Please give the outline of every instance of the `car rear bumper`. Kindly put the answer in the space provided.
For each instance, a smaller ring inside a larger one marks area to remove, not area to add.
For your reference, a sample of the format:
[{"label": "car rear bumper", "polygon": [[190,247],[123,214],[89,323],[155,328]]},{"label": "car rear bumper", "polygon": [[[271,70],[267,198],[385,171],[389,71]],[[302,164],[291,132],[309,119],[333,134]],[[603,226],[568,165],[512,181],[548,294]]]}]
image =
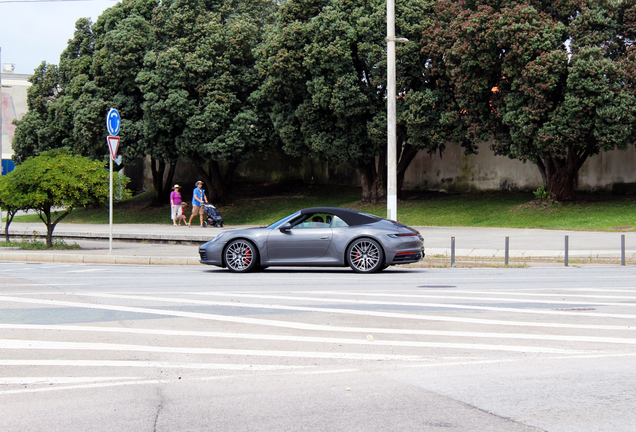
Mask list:
[{"label": "car rear bumper", "polygon": [[407,251],[399,252],[395,254],[391,258],[387,257],[387,265],[402,264],[419,262],[424,258],[425,254],[423,247],[421,250]]}]

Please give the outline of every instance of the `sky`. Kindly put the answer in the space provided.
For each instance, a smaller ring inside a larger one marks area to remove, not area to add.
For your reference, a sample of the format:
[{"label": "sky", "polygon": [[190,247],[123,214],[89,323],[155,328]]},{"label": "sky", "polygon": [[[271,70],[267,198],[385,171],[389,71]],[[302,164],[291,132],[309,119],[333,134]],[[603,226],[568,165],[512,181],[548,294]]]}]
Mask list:
[{"label": "sky", "polygon": [[58,64],[60,55],[73,35],[76,21],[83,17],[90,17],[92,22],[96,21],[99,15],[106,9],[115,5],[118,0],[63,0],[59,1],[45,0],[0,0],[0,37],[1,63],[15,63],[15,73],[29,74],[44,61],[48,63]]}]

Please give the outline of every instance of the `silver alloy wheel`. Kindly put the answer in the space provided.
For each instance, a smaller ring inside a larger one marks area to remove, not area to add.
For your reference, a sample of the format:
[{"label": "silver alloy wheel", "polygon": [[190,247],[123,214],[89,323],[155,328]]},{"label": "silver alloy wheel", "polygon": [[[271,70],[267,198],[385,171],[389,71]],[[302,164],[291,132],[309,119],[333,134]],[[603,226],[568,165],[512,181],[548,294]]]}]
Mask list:
[{"label": "silver alloy wheel", "polygon": [[247,271],[253,268],[256,257],[254,246],[249,242],[241,240],[237,240],[229,244],[225,252],[225,261],[227,266],[230,270],[239,272],[242,271]]},{"label": "silver alloy wheel", "polygon": [[349,264],[355,272],[372,272],[380,269],[383,263],[383,254],[379,246],[375,241],[368,239],[362,239],[353,243],[349,248],[348,257]]}]

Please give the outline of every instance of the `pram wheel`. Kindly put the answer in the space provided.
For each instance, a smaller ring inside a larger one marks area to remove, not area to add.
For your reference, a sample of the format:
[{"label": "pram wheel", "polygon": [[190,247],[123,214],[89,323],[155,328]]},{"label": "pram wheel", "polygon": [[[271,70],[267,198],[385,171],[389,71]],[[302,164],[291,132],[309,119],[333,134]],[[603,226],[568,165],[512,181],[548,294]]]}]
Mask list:
[{"label": "pram wheel", "polygon": [[203,221],[202,225],[203,227],[207,227],[207,225],[208,225],[206,221]]},{"label": "pram wheel", "polygon": [[219,227],[221,227],[221,229],[224,225],[224,224],[222,221],[219,223]]}]

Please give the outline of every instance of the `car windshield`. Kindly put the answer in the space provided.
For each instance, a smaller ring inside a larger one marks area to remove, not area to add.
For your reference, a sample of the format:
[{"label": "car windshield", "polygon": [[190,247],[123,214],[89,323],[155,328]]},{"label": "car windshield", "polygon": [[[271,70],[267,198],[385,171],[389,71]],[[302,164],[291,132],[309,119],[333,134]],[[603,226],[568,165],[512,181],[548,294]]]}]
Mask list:
[{"label": "car windshield", "polygon": [[299,210],[291,215],[289,215],[267,226],[266,228],[273,229],[277,228],[278,227],[288,220],[297,216],[301,213],[300,212]]}]

